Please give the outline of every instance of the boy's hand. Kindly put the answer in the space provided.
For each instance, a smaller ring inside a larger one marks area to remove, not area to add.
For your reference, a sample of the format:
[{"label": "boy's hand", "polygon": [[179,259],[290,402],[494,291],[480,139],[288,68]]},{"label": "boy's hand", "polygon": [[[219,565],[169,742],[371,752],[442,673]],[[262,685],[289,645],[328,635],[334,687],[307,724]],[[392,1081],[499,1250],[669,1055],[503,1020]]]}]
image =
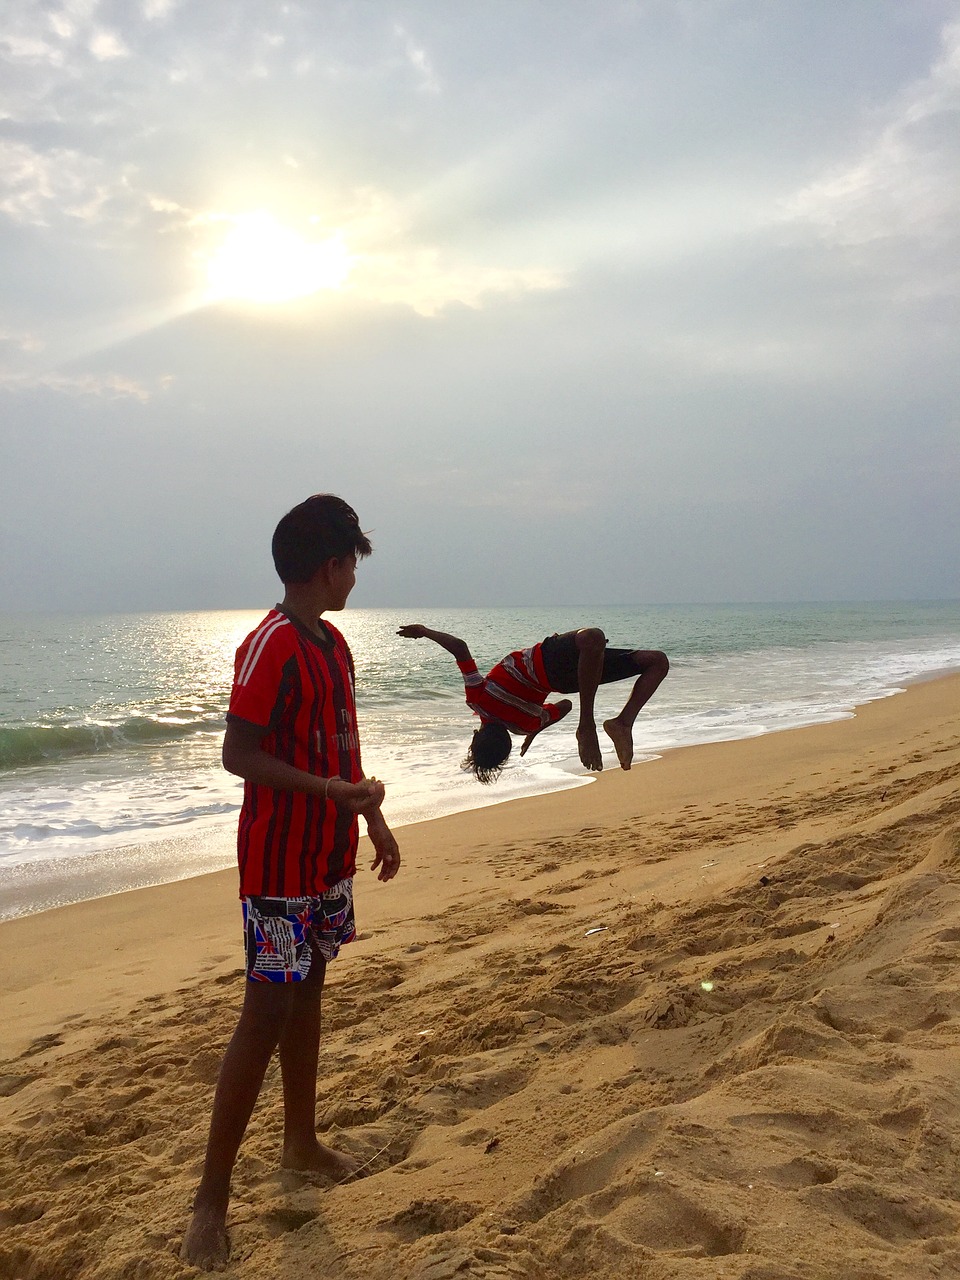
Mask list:
[{"label": "boy's hand", "polygon": [[400,867],[401,861],[400,851],[395,838],[378,810],[375,815],[367,820],[368,834],[375,851],[375,859],[371,866],[371,871],[380,867],[378,878],[382,883],[393,879]]},{"label": "boy's hand", "polygon": [[399,628],[396,633],[398,636],[415,639],[425,638],[426,628],[421,624],[407,624]]},{"label": "boy's hand", "polygon": [[365,778],[354,784],[348,783],[339,778],[330,778],[327,787],[327,795],[338,807],[359,815],[368,816],[378,810],[383,801],[385,793],[384,784],[375,778]]}]

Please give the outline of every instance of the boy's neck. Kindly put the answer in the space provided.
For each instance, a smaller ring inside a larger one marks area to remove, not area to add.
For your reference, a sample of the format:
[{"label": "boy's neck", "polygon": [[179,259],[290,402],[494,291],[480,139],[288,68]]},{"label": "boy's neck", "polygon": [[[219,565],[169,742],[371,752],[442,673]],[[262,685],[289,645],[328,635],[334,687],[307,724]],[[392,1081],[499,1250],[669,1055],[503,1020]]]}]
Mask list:
[{"label": "boy's neck", "polygon": [[283,611],[311,633],[322,639],[325,636],[320,624],[321,615],[329,606],[325,592],[316,590],[311,584],[302,588],[288,585],[280,605]]}]

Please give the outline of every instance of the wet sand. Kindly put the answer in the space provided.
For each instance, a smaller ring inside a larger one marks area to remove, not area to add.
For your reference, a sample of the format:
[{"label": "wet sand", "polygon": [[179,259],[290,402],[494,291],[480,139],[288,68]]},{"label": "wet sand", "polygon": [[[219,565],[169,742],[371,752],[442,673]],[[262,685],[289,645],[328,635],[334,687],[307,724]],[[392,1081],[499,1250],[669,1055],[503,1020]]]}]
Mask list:
[{"label": "wet sand", "polygon": [[[278,1069],[273,1065],[237,1165],[229,1224],[234,1253],[227,1272],[245,1280],[338,1275],[403,1280],[479,1277],[776,1280],[923,1280],[960,1274],[960,677],[948,676],[861,709],[854,719],[745,741],[679,750],[585,788],[504,804],[400,829],[405,865],[397,881],[380,886],[364,867],[356,885],[361,937],[329,970],[317,1124],[324,1140],[359,1155],[366,1176],[344,1185],[278,1171],[281,1113]],[[234,871],[73,905],[0,924],[0,1275],[21,1280],[155,1280],[196,1274],[176,1257],[203,1153],[215,1075],[243,993]]]}]

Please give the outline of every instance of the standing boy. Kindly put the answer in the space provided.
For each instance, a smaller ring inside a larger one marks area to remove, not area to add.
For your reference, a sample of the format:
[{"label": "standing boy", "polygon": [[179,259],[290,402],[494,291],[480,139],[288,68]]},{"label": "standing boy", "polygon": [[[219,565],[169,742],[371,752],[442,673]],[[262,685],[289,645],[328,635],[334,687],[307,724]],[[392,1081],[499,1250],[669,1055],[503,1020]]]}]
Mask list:
[{"label": "standing boy", "polygon": [[545,699],[553,692],[579,693],[580,709],[577,738],[580,760],[588,770],[602,770],[602,760],[594,716],[595,695],[600,684],[633,678],[632,690],[621,712],[602,726],[614,745],[621,768],[629,771],[633,757],[632,728],[638,714],[668,673],[669,663],[664,652],[608,648],[602,629],[590,627],[551,636],[538,644],[510,653],[483,678],[464,640],[416,623],[399,627],[398,636],[414,639],[427,638],[452,654],[464,678],[467,705],[481,719],[463,764],[483,783],[495,782],[512,750],[511,733],[525,735],[520,753],[522,757],[541,730],[565,717],[573,709],[569,698],[550,704]]},{"label": "standing boy", "polygon": [[356,1171],[356,1161],[317,1142],[315,1116],[322,988],[327,964],[355,934],[352,887],[358,838],[357,814],[364,816],[381,882],[394,878],[400,866],[399,848],[381,813],[384,785],[362,774],[354,697],[353,661],[343,636],[320,615],[343,609],[354,585],[357,559],[372,552],[353,509],[333,495],[313,495],[282,518],[273,536],[273,560],[285,588],[284,598],[238,648],[223,753],[224,767],[244,779],[244,797],[239,821],[238,848],[247,976],[242,1013],[223,1060],[215,1096],[204,1169],[180,1256],[204,1270],[223,1264],[229,1256],[226,1217],[233,1166],[272,1055],[279,1048],[284,1104],[283,1167],[323,1172],[341,1180]]}]

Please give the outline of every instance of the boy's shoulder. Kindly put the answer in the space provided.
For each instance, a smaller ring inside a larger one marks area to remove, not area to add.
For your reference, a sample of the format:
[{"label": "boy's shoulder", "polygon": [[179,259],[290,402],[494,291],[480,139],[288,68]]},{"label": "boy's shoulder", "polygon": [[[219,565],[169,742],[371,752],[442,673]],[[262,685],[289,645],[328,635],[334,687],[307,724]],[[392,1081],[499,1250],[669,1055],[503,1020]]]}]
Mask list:
[{"label": "boy's shoulder", "polygon": [[297,630],[291,620],[278,608],[273,607],[245,637],[238,646],[237,653],[261,651],[268,646],[273,647],[279,644],[292,643]]},{"label": "boy's shoulder", "polygon": [[297,644],[296,629],[290,619],[277,608],[270,610],[257,626],[243,639],[236,650],[234,682],[236,686],[245,686],[255,683],[259,684],[278,670],[294,652]]}]

